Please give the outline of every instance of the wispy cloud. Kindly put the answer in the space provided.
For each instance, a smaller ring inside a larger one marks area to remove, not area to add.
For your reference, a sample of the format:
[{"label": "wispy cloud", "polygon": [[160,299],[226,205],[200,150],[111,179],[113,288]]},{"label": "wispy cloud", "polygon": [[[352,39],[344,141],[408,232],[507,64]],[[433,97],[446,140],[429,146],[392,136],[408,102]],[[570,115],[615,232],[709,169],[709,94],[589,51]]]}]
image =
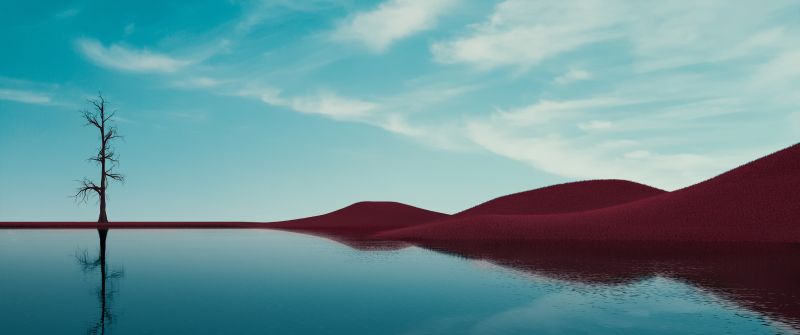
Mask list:
[{"label": "wispy cloud", "polygon": [[331,92],[323,91],[315,95],[291,97],[289,98],[284,97],[280,91],[275,89],[266,89],[258,93],[258,97],[264,102],[270,105],[276,106],[285,107],[297,112],[311,114],[317,114],[339,120],[363,120],[369,116],[379,106],[375,103],[356,99],[350,99],[342,97]]},{"label": "wispy cloud", "polygon": [[116,44],[112,44],[107,47],[98,41],[93,39],[82,38],[75,41],[79,51],[88,59],[97,65],[111,69],[135,72],[154,72],[171,73],[193,63],[193,61],[174,58],[164,54],[155,53],[145,49],[139,50]]},{"label": "wispy cloud", "polygon": [[362,44],[374,52],[383,52],[394,42],[431,28],[436,24],[438,18],[455,4],[457,0],[388,0],[371,11],[361,12],[351,16],[341,23],[333,33],[334,40],[352,41]]},{"label": "wispy cloud", "polygon": [[559,76],[554,79],[554,83],[560,85],[564,85],[575,82],[580,81],[587,80],[592,78],[592,74],[586,70],[574,69],[570,69],[569,71]]},{"label": "wispy cloud", "polygon": [[0,89],[0,100],[6,100],[30,104],[46,105],[52,103],[52,99],[49,95],[42,93],[25,90],[9,89]]},{"label": "wispy cloud", "polygon": [[766,47],[785,44],[788,37],[780,28],[770,27],[770,19],[779,13],[795,10],[796,2],[788,0],[778,0],[765,3],[744,3],[733,7],[722,1],[706,1],[700,4],[692,1],[673,1],[650,4],[616,0],[548,1],[505,0],[498,4],[490,15],[482,22],[475,24],[468,33],[433,44],[431,50],[436,60],[442,63],[463,63],[486,69],[501,66],[517,66],[527,69],[542,62],[596,43],[618,40],[629,43],[634,59],[631,65],[642,71],[653,71],[747,56]]},{"label": "wispy cloud", "polygon": [[272,0],[268,1],[264,1],[242,2],[244,15],[236,21],[233,28],[236,33],[249,33],[263,23],[271,20],[278,19],[283,15],[290,13],[305,13],[312,12],[334,8],[342,5],[341,1],[337,0],[307,0],[303,1],[287,0]]},{"label": "wispy cloud", "polygon": [[192,76],[187,78],[176,80],[172,82],[172,86],[180,88],[188,88],[192,89],[205,88],[210,88],[217,87],[225,82],[211,77],[203,76]]},{"label": "wispy cloud", "polygon": [[493,124],[471,123],[468,128],[469,136],[474,142],[492,153],[529,164],[533,167],[546,172],[571,179],[595,179],[622,178],[641,182],[668,189],[673,189],[694,183],[717,172],[721,172],[725,165],[721,160],[702,155],[686,153],[682,154],[657,154],[635,155],[629,154],[643,150],[632,140],[606,140],[569,137],[559,134],[527,135],[512,132]]},{"label": "wispy cloud", "polygon": [[615,107],[634,103],[637,101],[629,100],[624,100],[616,98],[596,98],[564,101],[542,100],[534,104],[508,110],[498,110],[491,118],[496,121],[500,121],[518,126],[527,126],[547,124],[552,123],[558,120],[570,119],[574,119],[587,110],[593,110],[597,111],[607,108]]},{"label": "wispy cloud", "polygon": [[610,129],[614,127],[614,123],[609,121],[597,120],[591,120],[591,121],[579,123],[578,128],[585,131],[590,131]]},{"label": "wispy cloud", "polygon": [[560,54],[577,48],[585,44],[615,37],[616,33],[609,29],[618,19],[611,14],[614,4],[605,2],[587,1],[535,2],[520,0],[506,0],[497,5],[493,13],[485,22],[475,25],[471,33],[452,40],[437,42],[430,47],[436,61],[444,63],[469,63],[481,68],[491,68],[504,65],[517,65],[529,67]]},{"label": "wispy cloud", "polygon": [[800,111],[791,113],[787,116],[787,120],[789,123],[795,136],[796,136],[800,135]]},{"label": "wispy cloud", "polygon": [[56,16],[57,18],[62,19],[68,18],[76,16],[82,12],[79,8],[70,8],[57,13]]},{"label": "wispy cloud", "polygon": [[791,81],[800,81],[800,48],[793,50],[789,50],[781,53],[765,64],[758,68],[754,79],[753,84],[757,86],[773,86],[778,85],[782,86]]},{"label": "wispy cloud", "polygon": [[702,155],[688,152],[661,154],[653,151],[648,145],[650,141],[641,138],[611,137],[606,134],[594,132],[614,127],[611,121],[590,121],[578,123],[578,127],[587,132],[575,135],[567,126],[603,111],[629,105],[635,102],[615,99],[596,98],[587,100],[569,101],[544,101],[510,111],[497,111],[489,119],[478,119],[468,122],[465,127],[467,137],[480,147],[501,156],[527,163],[540,170],[571,179],[595,179],[618,178],[629,179],[669,189],[673,189],[694,183],[722,171],[738,158],[721,155]]},{"label": "wispy cloud", "polygon": [[272,88],[265,88],[253,89],[252,87],[238,91],[235,95],[246,97],[257,98],[268,105],[285,108],[298,113],[319,115],[334,120],[360,123],[374,126],[395,134],[407,137],[425,144],[444,149],[453,150],[461,150],[464,146],[460,143],[461,129],[457,124],[446,125],[415,124],[410,121],[406,112],[415,108],[404,101],[407,99],[431,101],[429,96],[415,92],[395,97],[384,98],[380,100],[365,100],[345,97],[328,90],[321,90],[314,94],[290,96],[283,94],[280,90]]}]

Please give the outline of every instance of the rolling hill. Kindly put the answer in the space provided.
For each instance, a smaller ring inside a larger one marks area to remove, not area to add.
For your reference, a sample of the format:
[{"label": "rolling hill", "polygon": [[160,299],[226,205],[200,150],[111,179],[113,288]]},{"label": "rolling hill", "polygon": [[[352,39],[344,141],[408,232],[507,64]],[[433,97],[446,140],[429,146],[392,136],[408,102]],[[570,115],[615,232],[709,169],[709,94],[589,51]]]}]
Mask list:
[{"label": "rolling hill", "polygon": [[744,165],[711,179],[683,189],[652,196],[619,205],[577,212],[546,214],[494,214],[458,215],[426,224],[380,232],[373,237],[379,239],[414,241],[435,240],[526,240],[681,241],[793,242],[800,242],[800,145],[795,145]]},{"label": "rolling hill", "polygon": [[551,214],[576,212],[607,207],[625,203],[665,193],[666,191],[638,183],[622,180],[589,180],[555,185],[499,197],[456,214],[458,216],[465,216],[495,214]]},{"label": "rolling hill", "polygon": [[265,224],[271,228],[286,229],[321,230],[332,229],[354,231],[375,231],[416,225],[432,221],[447,215],[396,202],[381,202],[371,201],[369,202],[359,202],[338,210],[329,213],[311,217]]}]

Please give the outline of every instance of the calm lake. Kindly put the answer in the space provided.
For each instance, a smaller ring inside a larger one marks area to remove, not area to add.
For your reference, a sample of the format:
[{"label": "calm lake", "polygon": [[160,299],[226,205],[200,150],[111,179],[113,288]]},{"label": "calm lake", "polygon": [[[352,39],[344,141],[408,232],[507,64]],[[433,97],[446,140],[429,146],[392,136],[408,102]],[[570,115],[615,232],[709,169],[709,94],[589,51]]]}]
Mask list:
[{"label": "calm lake", "polygon": [[[664,275],[645,275],[616,279],[576,281],[573,276],[558,277],[558,266],[539,273],[534,266],[513,267],[514,254],[494,257],[465,257],[414,246],[391,250],[362,250],[324,238],[288,232],[252,229],[230,230],[116,230],[107,232],[105,263],[100,261],[97,230],[0,230],[0,334],[483,334],[792,334],[792,306],[774,306],[795,303],[797,291],[774,286],[787,282],[800,284],[800,277],[779,278],[769,287],[736,286],[740,281],[709,280],[708,286]],[[701,263],[662,262],[657,267],[704,267]],[[740,295],[718,294],[714,287],[734,287]],[[747,302],[748,294],[756,297],[776,295],[774,300]],[[772,311],[790,310],[788,317]]]}]

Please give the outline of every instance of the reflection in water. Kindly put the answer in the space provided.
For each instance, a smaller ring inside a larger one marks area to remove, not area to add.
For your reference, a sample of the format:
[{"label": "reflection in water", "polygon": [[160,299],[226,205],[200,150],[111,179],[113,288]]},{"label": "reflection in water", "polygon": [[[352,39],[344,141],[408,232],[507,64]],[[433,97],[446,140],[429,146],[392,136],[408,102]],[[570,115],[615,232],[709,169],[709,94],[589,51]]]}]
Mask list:
[{"label": "reflection in water", "polygon": [[121,278],[124,274],[122,270],[109,270],[107,265],[106,256],[106,242],[108,229],[98,229],[99,245],[99,254],[96,258],[92,259],[88,256],[88,252],[84,250],[82,253],[75,256],[84,273],[89,273],[100,270],[100,285],[97,290],[97,294],[100,314],[97,320],[91,324],[87,332],[89,334],[105,334],[107,326],[111,325],[114,318],[111,310],[111,306],[115,292],[114,285],[115,280]]},{"label": "reflection in water", "polygon": [[592,284],[614,284],[635,282],[658,276],[670,278],[689,283],[749,309],[754,310],[799,329],[800,323],[800,306],[797,302],[800,297],[800,246],[791,244],[702,243],[618,243],[562,242],[526,245],[503,243],[473,244],[431,243],[420,244],[424,247],[473,259],[487,260],[499,265],[547,277]]},{"label": "reflection in water", "polygon": [[[798,303],[800,250],[797,245],[735,245],[591,244],[574,242],[523,244],[496,243],[460,244],[417,241],[418,248],[376,252],[371,250],[404,248],[402,244],[347,241],[364,252],[298,234],[253,230],[114,230],[104,247],[103,234],[95,229],[79,231],[11,230],[0,234],[0,334],[75,334],[88,333],[173,334],[536,334],[542,333],[601,334],[791,334],[786,325],[798,320]],[[89,251],[75,261],[75,243]],[[124,288],[116,270],[125,264]]]},{"label": "reflection in water", "polygon": [[523,243],[510,243],[506,241],[486,242],[417,241],[409,242],[376,241],[360,236],[350,236],[323,231],[303,231],[309,234],[323,236],[360,250],[397,249],[408,246],[415,246],[468,259],[485,261],[532,275],[585,284],[628,284],[656,277],[664,277],[684,282],[748,309],[758,312],[770,319],[786,324],[800,331],[800,245],[776,243],[730,243],[714,242],[710,243],[672,242],[587,242],[571,241]]}]

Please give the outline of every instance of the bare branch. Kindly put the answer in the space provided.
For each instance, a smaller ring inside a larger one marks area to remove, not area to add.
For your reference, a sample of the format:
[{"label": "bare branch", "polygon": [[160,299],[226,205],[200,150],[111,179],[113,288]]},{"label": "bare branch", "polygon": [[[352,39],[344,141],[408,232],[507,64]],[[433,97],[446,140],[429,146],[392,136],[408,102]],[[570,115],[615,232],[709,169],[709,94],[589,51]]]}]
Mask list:
[{"label": "bare branch", "polygon": [[116,127],[110,127],[106,132],[103,137],[103,139],[104,143],[108,143],[109,141],[113,139],[120,138],[121,136],[117,134],[117,130]]},{"label": "bare branch", "polygon": [[101,191],[101,188],[85,177],[84,179],[78,182],[82,184],[77,190],[76,194],[73,197],[79,202],[85,202],[92,191],[99,195]]},{"label": "bare branch", "polygon": [[89,99],[88,101],[94,106],[96,110],[101,110],[99,109],[103,108],[103,103],[99,101],[101,100],[95,99]]},{"label": "bare branch", "polygon": [[86,110],[84,111],[83,112],[83,118],[87,121],[87,125],[92,125],[98,128],[99,129],[101,129],[101,123],[96,114],[91,112],[87,110]]},{"label": "bare branch", "polygon": [[99,97],[95,98],[88,99],[88,102],[92,104],[98,111],[104,111],[107,102],[100,92],[98,92],[98,96]]},{"label": "bare branch", "polygon": [[112,163],[114,165],[118,165],[119,163],[116,152],[111,148],[107,148],[105,151],[99,152],[94,156],[88,158],[87,160],[92,162],[101,163],[104,161]]},{"label": "bare branch", "polygon": [[110,111],[112,112],[107,113],[103,120],[103,122],[105,122],[111,120],[116,114],[116,110]]},{"label": "bare branch", "polygon": [[88,190],[99,191],[100,189],[100,187],[95,184],[90,180],[86,178],[85,178],[79,182],[83,185],[78,189],[84,189]]},{"label": "bare branch", "polygon": [[104,174],[109,178],[120,182],[124,182],[125,178],[124,175],[117,173],[112,172],[109,170]]}]

